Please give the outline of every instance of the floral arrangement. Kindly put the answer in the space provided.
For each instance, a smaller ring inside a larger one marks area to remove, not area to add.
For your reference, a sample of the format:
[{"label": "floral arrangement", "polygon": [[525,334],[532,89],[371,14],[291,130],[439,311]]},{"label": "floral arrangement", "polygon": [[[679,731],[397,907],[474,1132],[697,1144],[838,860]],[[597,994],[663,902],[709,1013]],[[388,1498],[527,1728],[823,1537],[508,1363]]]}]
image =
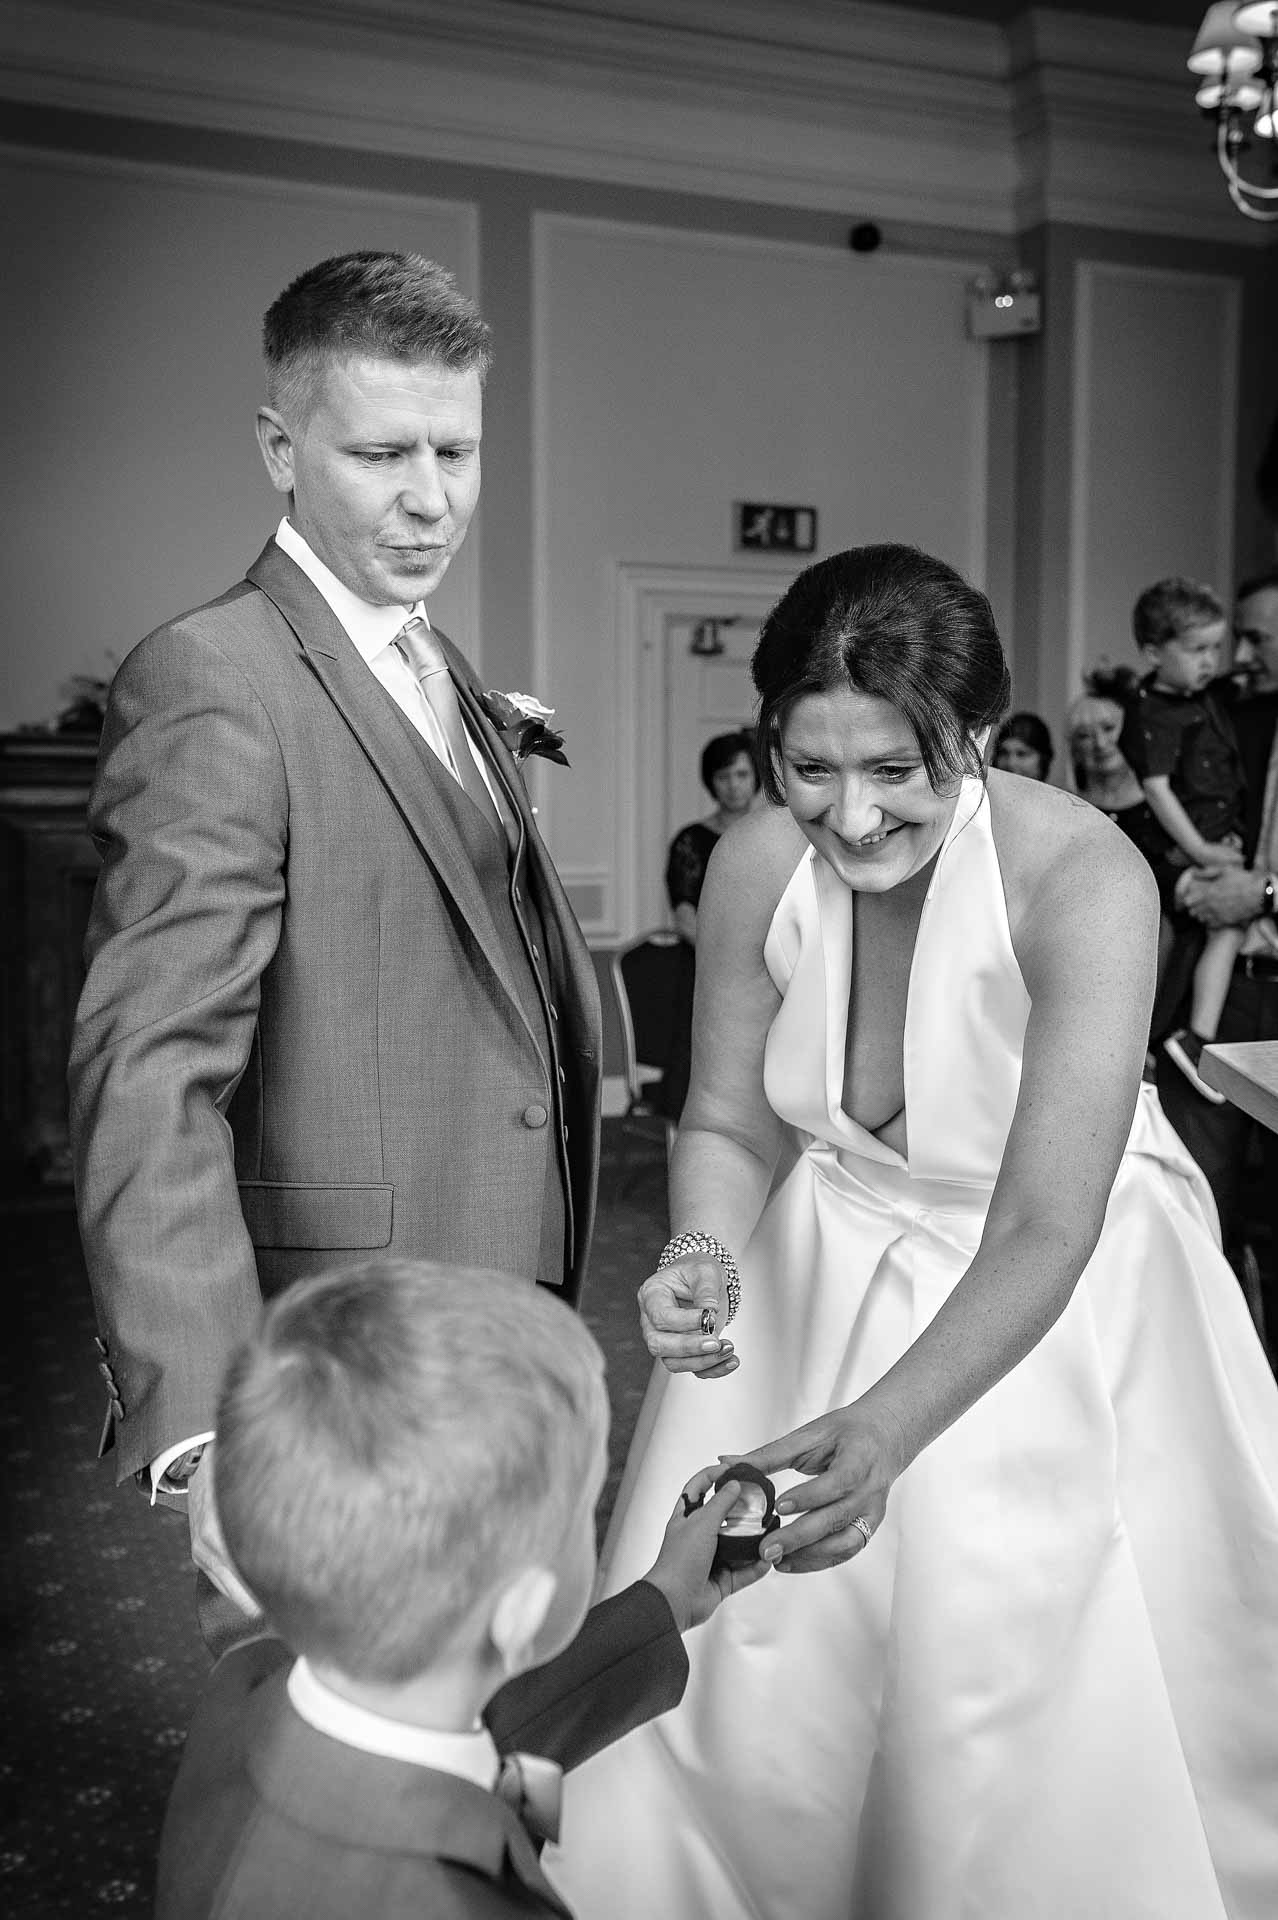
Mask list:
[{"label": "floral arrangement", "polygon": [[482,697],[484,710],[519,763],[533,755],[539,755],[565,767],[570,764],[563,752],[564,736],[546,725],[556,712],[531,695],[515,691],[507,693],[490,688]]},{"label": "floral arrangement", "polygon": [[58,733],[99,734],[104,722],[110,688],[114,671],[105,675],[77,674],[64,681],[59,689],[59,696],[63,703],[52,726]]}]

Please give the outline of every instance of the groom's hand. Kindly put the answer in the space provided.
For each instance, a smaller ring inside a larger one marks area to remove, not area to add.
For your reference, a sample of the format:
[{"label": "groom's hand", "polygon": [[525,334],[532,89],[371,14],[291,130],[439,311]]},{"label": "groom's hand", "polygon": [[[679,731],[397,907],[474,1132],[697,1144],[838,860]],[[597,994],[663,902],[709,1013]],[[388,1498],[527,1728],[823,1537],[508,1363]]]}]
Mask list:
[{"label": "groom's hand", "polygon": [[[720,1331],[726,1323],[727,1307],[725,1276],[720,1262],[710,1255],[690,1255],[650,1275],[638,1291],[642,1333],[649,1352],[671,1372],[691,1372],[705,1379],[722,1378],[740,1365],[730,1340]],[[707,1335],[702,1326],[703,1315],[712,1316],[715,1332]]]},{"label": "groom's hand", "polygon": [[230,1599],[250,1617],[261,1616],[262,1610],[238,1574],[229,1557],[217,1513],[212,1469],[216,1443],[211,1440],[205,1447],[203,1456],[188,1484],[188,1513],[192,1559],[218,1590]]}]

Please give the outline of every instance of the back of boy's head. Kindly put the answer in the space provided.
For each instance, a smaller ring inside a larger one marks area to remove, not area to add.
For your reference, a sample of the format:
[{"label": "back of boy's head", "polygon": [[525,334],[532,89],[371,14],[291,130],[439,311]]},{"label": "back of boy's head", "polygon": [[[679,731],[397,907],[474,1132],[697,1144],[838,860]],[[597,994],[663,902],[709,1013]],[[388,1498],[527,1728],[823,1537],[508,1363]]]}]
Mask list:
[{"label": "back of boy's head", "polygon": [[1136,601],[1132,615],[1133,637],[1138,648],[1159,648],[1188,633],[1225,619],[1225,609],[1215,592],[1207,585],[1179,576],[1172,576],[1159,581],[1143,591]]},{"label": "back of boy's head", "polygon": [[607,1408],[600,1349],[580,1319],[545,1291],[505,1275],[383,1257],[297,1283],[268,1306],[258,1331],[231,1359],[218,1413],[214,1473],[219,1512],[230,1556],[276,1629],[294,1650],[363,1680],[394,1684],[427,1670],[452,1633],[499,1582],[527,1565],[555,1565],[556,1553],[606,1432]]}]

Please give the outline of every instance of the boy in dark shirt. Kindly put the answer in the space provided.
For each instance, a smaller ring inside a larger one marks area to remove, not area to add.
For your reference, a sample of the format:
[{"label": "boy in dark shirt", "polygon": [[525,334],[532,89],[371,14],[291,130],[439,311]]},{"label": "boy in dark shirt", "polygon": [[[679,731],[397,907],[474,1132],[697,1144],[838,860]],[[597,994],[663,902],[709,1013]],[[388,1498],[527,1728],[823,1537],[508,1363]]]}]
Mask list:
[{"label": "boy in dark shirt", "polygon": [[[1232,722],[1211,687],[1229,627],[1223,606],[1210,588],[1177,576],[1158,581],[1139,596],[1133,611],[1133,633],[1139,651],[1152,666],[1127,718],[1120,747],[1139,778],[1152,813],[1174,843],[1160,879],[1164,911],[1176,919],[1175,886],[1185,867],[1215,870],[1244,863],[1241,848],[1243,777]],[[1163,1044],[1169,1056],[1203,1096],[1216,1104],[1224,1098],[1201,1077],[1199,1063],[1203,1046],[1214,1039],[1245,929],[1221,928],[1209,932],[1194,973],[1189,1025],[1170,1034]]]}]

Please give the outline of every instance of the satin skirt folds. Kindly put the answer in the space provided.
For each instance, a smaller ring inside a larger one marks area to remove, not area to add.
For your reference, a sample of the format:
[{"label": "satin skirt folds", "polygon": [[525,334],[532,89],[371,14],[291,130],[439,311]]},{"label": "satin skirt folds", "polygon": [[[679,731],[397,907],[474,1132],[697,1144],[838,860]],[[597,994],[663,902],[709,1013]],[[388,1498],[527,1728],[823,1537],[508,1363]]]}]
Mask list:
[{"label": "satin skirt folds", "polygon": [[[1278,1877],[1278,1779],[1244,1779],[1243,1756],[1278,1752],[1274,1731],[1231,1745],[1234,1729],[1272,1695],[1278,1562],[1278,1472],[1251,1440],[1273,1392],[1232,1275],[1216,1252],[1190,1175],[1165,1173],[1161,1138],[1120,1174],[1101,1245],[1064,1315],[1031,1356],[911,1465],[893,1490],[885,1522],[866,1551],[829,1574],[769,1577],[688,1638],[692,1672],[684,1705],[597,1758],[567,1781],[563,1842],[547,1864],[582,1920],[847,1920],[1271,1920]],[[816,1145],[804,1153],[771,1201],[744,1261],[736,1374],[707,1384],[657,1374],[609,1540],[607,1585],[613,1591],[650,1565],[681,1481],[717,1454],[745,1451],[863,1393],[931,1319],[976,1250],[988,1193],[910,1179],[904,1170]],[[1213,1414],[1195,1428],[1182,1419],[1205,1356]],[[1240,1526],[1263,1560],[1242,1568],[1228,1543]],[[1232,1621],[1228,1645],[1209,1648],[1212,1615]],[[1142,1360],[1151,1323],[1161,1358]]]}]

